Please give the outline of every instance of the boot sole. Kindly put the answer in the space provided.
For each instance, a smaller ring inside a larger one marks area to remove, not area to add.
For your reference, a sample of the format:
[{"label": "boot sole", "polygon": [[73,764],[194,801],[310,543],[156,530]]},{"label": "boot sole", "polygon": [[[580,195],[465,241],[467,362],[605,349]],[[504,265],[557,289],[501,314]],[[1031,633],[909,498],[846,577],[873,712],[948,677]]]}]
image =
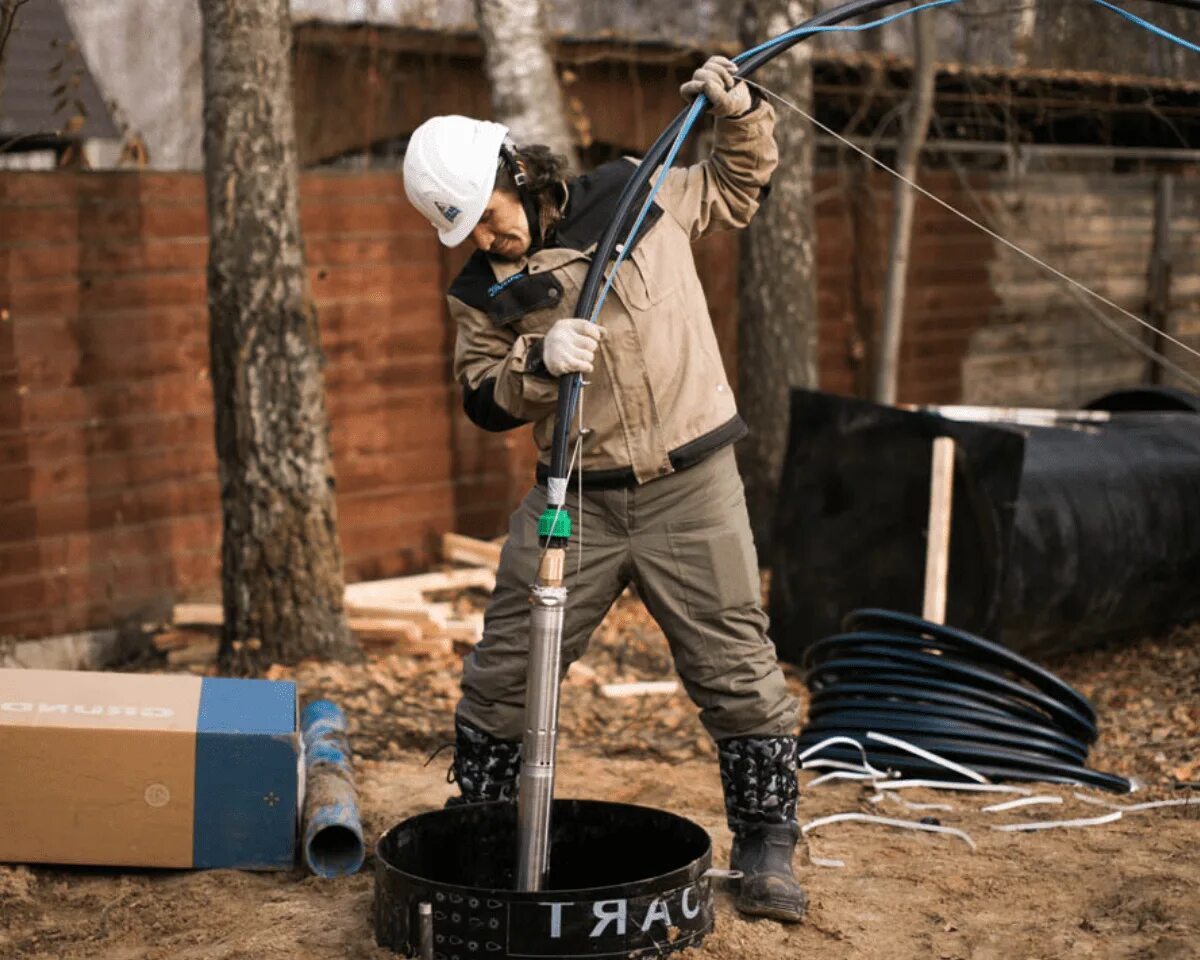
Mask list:
[{"label": "boot sole", "polygon": [[797,912],[796,910],[759,903],[749,903],[738,900],[734,902],[738,911],[744,915],[771,919],[783,923],[802,923],[807,910],[807,903]]}]

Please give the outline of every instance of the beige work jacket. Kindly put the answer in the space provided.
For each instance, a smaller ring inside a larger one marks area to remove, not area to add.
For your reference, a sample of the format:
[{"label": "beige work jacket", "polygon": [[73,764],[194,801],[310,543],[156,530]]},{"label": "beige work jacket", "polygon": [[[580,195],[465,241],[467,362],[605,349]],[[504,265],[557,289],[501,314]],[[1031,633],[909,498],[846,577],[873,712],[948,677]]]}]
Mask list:
[{"label": "beige work jacket", "polygon": [[[713,231],[747,226],[779,157],[773,138],[774,110],[762,101],[742,118],[718,120],[713,154],[695,165],[670,171],[638,240],[619,271],[597,320],[608,330],[582,398],[585,437],[581,455],[585,483],[644,483],[690,465],[746,434],[724,371],[690,245]],[[555,320],[572,315],[596,244],[611,219],[618,193],[634,170],[635,162],[623,159],[569,182],[565,213],[546,247],[517,262],[504,262],[476,252],[452,286],[447,300],[457,328],[453,373],[464,387],[464,406],[473,420],[488,429],[506,429],[532,421],[543,477],[553,440],[558,383],[541,364],[541,340]],[[572,425],[572,451],[578,434],[578,423]]]}]

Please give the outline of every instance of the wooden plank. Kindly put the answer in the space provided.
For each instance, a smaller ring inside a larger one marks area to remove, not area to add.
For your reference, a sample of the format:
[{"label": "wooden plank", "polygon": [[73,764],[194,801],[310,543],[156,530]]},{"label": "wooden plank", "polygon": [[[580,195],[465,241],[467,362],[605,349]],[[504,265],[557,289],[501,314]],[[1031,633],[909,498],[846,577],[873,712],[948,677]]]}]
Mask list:
[{"label": "wooden plank", "polygon": [[944,624],[946,603],[955,451],[955,441],[949,437],[936,437],[933,443],[923,614],[924,619]]},{"label": "wooden plank", "polygon": [[167,660],[170,665],[177,666],[206,665],[215,662],[219,647],[219,640],[214,637],[206,637],[203,641],[195,642],[179,649],[170,651],[167,655]]},{"label": "wooden plank", "polygon": [[648,681],[624,683],[604,684],[600,685],[599,692],[601,696],[610,699],[614,699],[653,695],[668,695],[676,693],[679,687],[678,681]]},{"label": "wooden plank", "polygon": [[416,642],[424,639],[423,625],[415,620],[402,617],[369,617],[351,616],[347,618],[348,628],[361,638],[399,638]]},{"label": "wooden plank", "polygon": [[453,653],[452,639],[445,636],[427,636],[419,624],[403,619],[358,618],[353,617],[348,619],[349,628],[363,645],[375,647],[384,646],[414,655],[440,655]]},{"label": "wooden plank", "polygon": [[383,602],[373,605],[346,604],[346,616],[358,620],[403,620],[416,625],[425,632],[444,629],[452,614],[451,604],[445,603],[433,603],[417,600],[404,599],[394,603]]},{"label": "wooden plank", "polygon": [[358,607],[386,608],[389,604],[419,601],[423,593],[442,590],[458,590],[474,587],[490,590],[495,588],[495,573],[482,567],[468,569],[429,573],[405,577],[351,584],[346,587],[346,603]]},{"label": "wooden plank", "polygon": [[566,674],[565,683],[581,686],[590,686],[595,684],[599,676],[593,667],[580,661],[575,661],[570,666]]},{"label": "wooden plank", "polygon": [[446,560],[472,564],[494,571],[498,569],[502,547],[501,544],[485,541],[455,533],[448,532],[443,535],[442,545],[443,555]]},{"label": "wooden plank", "polygon": [[188,630],[169,630],[158,634],[153,637],[151,642],[155,649],[162,652],[167,652],[184,649],[193,645],[205,643],[212,638],[211,634],[196,630]]},{"label": "wooden plank", "polygon": [[172,623],[186,625],[220,626],[223,622],[223,606],[218,603],[184,603],[175,605],[173,609]]},{"label": "wooden plank", "polygon": [[453,641],[473,645],[477,643],[482,639],[484,622],[484,617],[482,613],[472,613],[460,618],[454,619],[448,622],[445,628],[444,635]]}]

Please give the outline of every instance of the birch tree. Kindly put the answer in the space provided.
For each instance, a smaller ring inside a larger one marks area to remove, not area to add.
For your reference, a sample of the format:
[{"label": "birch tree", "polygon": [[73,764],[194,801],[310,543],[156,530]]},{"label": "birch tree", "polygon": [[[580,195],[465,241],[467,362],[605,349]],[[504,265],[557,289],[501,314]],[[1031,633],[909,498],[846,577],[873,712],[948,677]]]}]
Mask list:
[{"label": "birch tree", "polygon": [[[791,111],[781,114],[774,131],[781,158],[768,197],[741,239],[738,284],[738,406],[752,433],[737,447],[752,527],[762,562],[769,548],[778,484],[786,450],[791,388],[817,386],[817,323],[815,297],[814,229],[812,207],[813,141],[809,123]],[[814,15],[814,0],[744,0],[741,21],[741,43],[747,48],[786,31]],[[754,81],[812,113],[811,44],[802,41],[758,70]]]},{"label": "birch tree", "polygon": [[540,0],[475,0],[475,8],[485,51],[485,66],[495,120],[508,126],[517,144],[541,143],[569,158],[574,169],[578,166],[571,130],[567,122],[562,91],[549,48],[544,9]]},{"label": "birch tree", "polygon": [[316,313],[308,294],[298,206],[298,181],[290,64],[290,24],[287,0],[199,0],[203,23],[204,145],[210,238],[208,276],[211,362],[223,524],[222,583],[224,614],[221,661],[230,672],[254,673],[270,662],[292,662],[307,655],[344,656],[353,652],[343,612],[343,582]]},{"label": "birch tree", "polygon": [[9,42],[16,24],[18,10],[31,0],[0,0],[0,99],[4,95],[4,69]]},{"label": "birch tree", "polygon": [[[892,229],[883,297],[879,348],[872,396],[877,402],[890,404],[896,402],[899,361],[916,195],[914,190],[902,180],[896,180],[893,189]],[[913,14],[915,39],[912,88],[907,103],[904,131],[897,151],[896,170],[906,180],[915,181],[921,151],[925,143],[933,106],[936,60],[934,20],[928,12]]]}]

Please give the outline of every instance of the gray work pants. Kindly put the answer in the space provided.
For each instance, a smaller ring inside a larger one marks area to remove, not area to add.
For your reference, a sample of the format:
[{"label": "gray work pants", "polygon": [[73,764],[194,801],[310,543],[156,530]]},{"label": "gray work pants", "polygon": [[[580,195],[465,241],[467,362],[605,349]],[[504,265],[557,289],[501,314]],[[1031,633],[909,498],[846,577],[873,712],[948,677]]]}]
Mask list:
[{"label": "gray work pants", "polygon": [[[585,652],[590,636],[624,588],[632,582],[668,640],[678,673],[708,732],[716,740],[732,737],[790,735],[796,733],[798,703],[789,693],[766,631],[768,620],[761,606],[758,569],[743,491],[732,448],[725,448],[693,467],[637,487],[589,491],[585,482],[582,506],[573,486],[566,503],[575,523],[566,562],[568,595],[563,640],[563,669]],[[486,612],[483,638],[465,660],[458,716],[502,740],[522,739],[530,610],[528,599],[539,557],[536,523],[546,504],[546,489],[538,485],[525,498],[510,520],[509,536],[502,551],[496,587]],[[582,569],[579,573],[579,518],[583,521]]]}]

